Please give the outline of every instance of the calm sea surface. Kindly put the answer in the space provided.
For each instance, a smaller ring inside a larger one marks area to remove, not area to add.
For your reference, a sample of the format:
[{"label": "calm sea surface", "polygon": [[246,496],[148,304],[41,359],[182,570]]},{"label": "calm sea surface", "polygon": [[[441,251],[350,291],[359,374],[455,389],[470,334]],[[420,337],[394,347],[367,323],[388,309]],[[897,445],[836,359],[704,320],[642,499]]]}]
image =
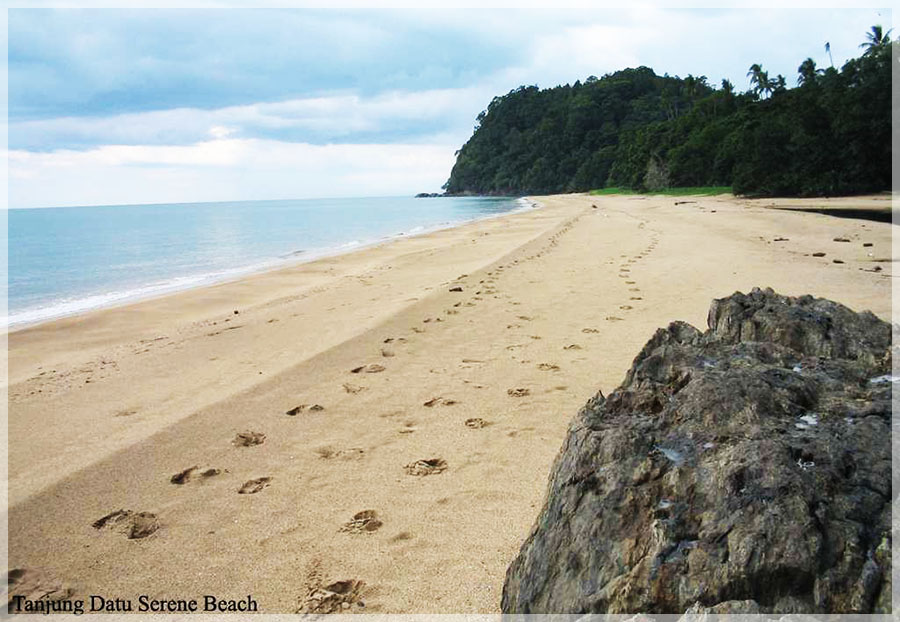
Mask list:
[{"label": "calm sea surface", "polygon": [[287,264],[343,252],[398,236],[414,234],[531,207],[525,200],[510,198],[378,198],[324,199],[22,209],[8,210],[9,277],[8,282],[8,322],[11,326],[40,321],[139,298],[215,282]]}]

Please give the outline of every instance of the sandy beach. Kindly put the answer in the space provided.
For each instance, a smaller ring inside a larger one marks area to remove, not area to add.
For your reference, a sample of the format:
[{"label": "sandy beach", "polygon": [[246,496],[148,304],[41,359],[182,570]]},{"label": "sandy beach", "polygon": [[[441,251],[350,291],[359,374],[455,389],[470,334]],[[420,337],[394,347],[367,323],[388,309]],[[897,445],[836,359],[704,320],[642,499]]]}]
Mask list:
[{"label": "sandy beach", "polygon": [[9,568],[25,569],[31,595],[51,585],[82,599],[93,593],[111,598],[245,598],[249,593],[265,613],[289,613],[322,601],[321,588],[340,582],[353,594],[350,610],[371,613],[498,612],[504,574],[540,510],[549,469],[572,415],[597,391],[612,392],[653,331],[679,319],[704,329],[710,300],[759,286],[789,295],[813,294],[891,320],[891,223],[818,213],[823,208],[846,215],[890,210],[890,196],[804,200],[751,200],[729,197],[560,196],[534,197],[543,208],[491,219],[205,288],[41,324],[9,334]]}]

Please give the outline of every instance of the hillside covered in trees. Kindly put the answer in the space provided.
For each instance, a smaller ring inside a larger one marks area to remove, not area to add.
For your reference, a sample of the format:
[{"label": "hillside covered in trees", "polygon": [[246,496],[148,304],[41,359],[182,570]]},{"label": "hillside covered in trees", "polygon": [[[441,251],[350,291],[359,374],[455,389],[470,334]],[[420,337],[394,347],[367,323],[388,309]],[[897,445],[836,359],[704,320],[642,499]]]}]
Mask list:
[{"label": "hillside covered in trees", "polygon": [[735,193],[761,196],[782,195],[813,196],[861,193],[891,189],[891,58],[895,53],[889,34],[876,25],[868,34],[861,57],[849,61],[841,68],[818,69],[812,58],[801,62],[793,89],[783,75],[772,78],[756,63],[747,72],[752,90],[739,94],[726,79],[718,89],[708,84],[705,76],[682,78],[656,75],[651,68],[640,67],[549,89],[525,85],[497,98],[478,117],[474,134],[460,150],[445,189],[448,194],[537,194],[575,192],[613,186],[644,191],[691,186],[732,186]]}]

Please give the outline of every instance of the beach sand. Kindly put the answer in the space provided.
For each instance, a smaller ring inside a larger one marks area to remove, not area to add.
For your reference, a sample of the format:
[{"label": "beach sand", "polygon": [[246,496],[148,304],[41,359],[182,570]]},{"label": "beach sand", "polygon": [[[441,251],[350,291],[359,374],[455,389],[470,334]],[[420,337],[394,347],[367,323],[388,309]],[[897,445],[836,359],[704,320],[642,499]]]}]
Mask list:
[{"label": "beach sand", "polygon": [[[777,201],[710,197],[570,196],[536,197],[542,207],[223,284],[35,326],[9,334],[9,568],[26,568],[27,593],[49,585],[71,589],[75,599],[97,594],[112,598],[243,598],[251,594],[263,612],[294,612],[300,607],[368,612],[497,612],[505,572],[541,507],[549,469],[572,415],[598,390],[608,393],[619,384],[634,357],[656,329],[681,319],[703,329],[710,300],[761,285],[785,294],[823,296],[891,320],[892,224],[777,209],[781,207],[889,211],[890,197]],[[118,510],[129,510],[101,524],[94,522]]]}]

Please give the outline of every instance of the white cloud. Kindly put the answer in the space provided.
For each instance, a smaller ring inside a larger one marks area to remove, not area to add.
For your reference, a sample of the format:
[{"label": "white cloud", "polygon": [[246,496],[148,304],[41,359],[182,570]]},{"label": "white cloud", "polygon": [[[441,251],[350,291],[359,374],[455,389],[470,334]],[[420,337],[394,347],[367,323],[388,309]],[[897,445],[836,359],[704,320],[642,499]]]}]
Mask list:
[{"label": "white cloud", "polygon": [[168,144],[196,142],[211,136],[218,139],[233,136],[252,137],[266,132],[287,134],[286,139],[309,142],[336,142],[356,133],[380,133],[378,140],[388,142],[394,133],[409,141],[409,133],[422,137],[449,127],[469,131],[474,118],[495,93],[486,84],[462,89],[439,89],[415,92],[391,91],[368,97],[351,94],[344,94],[224,107],[216,109],[182,108],[99,117],[68,117],[12,123],[10,129],[12,147],[31,149],[39,145]]},{"label": "white cloud", "polygon": [[566,66],[567,81],[582,80],[590,74],[600,75],[605,72],[638,65],[639,59],[636,50],[653,35],[648,32],[642,31],[639,27],[611,26],[600,24],[564,28],[560,31],[541,37],[537,40],[529,71],[540,75]]},{"label": "white cloud", "polygon": [[327,197],[404,195],[420,191],[435,191],[445,181],[452,166],[455,146],[447,144],[406,145],[400,144],[343,144],[315,145],[256,139],[220,139],[182,146],[105,146],[85,151],[64,150],[48,153],[13,151],[8,152],[10,179],[9,190],[10,208],[45,206]]},{"label": "white cloud", "polygon": [[226,137],[234,133],[236,129],[223,126],[217,126],[210,127],[209,131],[209,135],[217,139],[221,139]]}]

